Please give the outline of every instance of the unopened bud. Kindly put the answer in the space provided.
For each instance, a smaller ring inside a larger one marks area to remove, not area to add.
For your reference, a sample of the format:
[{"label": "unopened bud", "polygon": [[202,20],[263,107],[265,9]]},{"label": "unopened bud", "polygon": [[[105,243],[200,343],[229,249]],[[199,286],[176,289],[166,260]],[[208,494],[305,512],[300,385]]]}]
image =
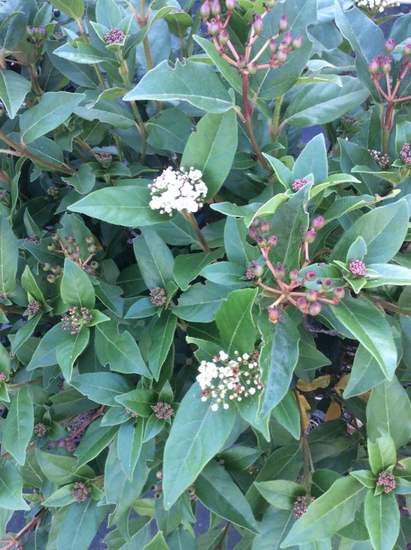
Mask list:
[{"label": "unopened bud", "polygon": [[269,43],[269,47],[272,53],[275,53],[278,47],[276,40],[273,38],[272,38]]},{"label": "unopened bud", "polygon": [[208,19],[211,13],[210,3],[206,0],[201,6],[200,10],[200,14],[203,19]]},{"label": "unopened bud", "polygon": [[210,9],[211,9],[211,13],[213,16],[217,16],[221,14],[221,8],[219,0],[211,0]]},{"label": "unopened bud", "polygon": [[320,303],[319,302],[315,302],[309,305],[309,314],[313,316],[314,316],[318,315],[321,311],[322,308]]},{"label": "unopened bud", "polygon": [[316,272],[312,270],[309,271],[304,274],[304,279],[307,281],[313,281],[316,277]]},{"label": "unopened bud", "polygon": [[381,68],[382,66],[382,71],[386,74],[390,73],[391,71],[392,65],[392,61],[390,57],[386,56],[385,56],[382,62]]},{"label": "unopened bud", "polygon": [[329,289],[331,288],[333,283],[332,280],[333,279],[327,278],[322,280],[322,287],[325,289]]},{"label": "unopened bud", "polygon": [[306,312],[308,305],[308,304],[307,300],[303,297],[299,297],[296,301],[296,302],[298,309],[304,313]]},{"label": "unopened bud", "polygon": [[293,281],[293,282],[298,280],[299,276],[299,271],[296,269],[295,269],[291,271],[289,275],[290,276],[290,280]]},{"label": "unopened bud", "polygon": [[314,229],[310,229],[304,233],[304,241],[308,243],[312,243],[314,242],[317,235],[315,230]]},{"label": "unopened bud", "polygon": [[395,48],[396,44],[395,40],[393,38],[389,38],[385,43],[385,50],[387,53],[391,53]]},{"label": "unopened bud", "polygon": [[268,309],[268,315],[270,322],[275,323],[276,323],[280,320],[281,316],[281,310],[276,306],[270,306]]},{"label": "unopened bud", "polygon": [[271,224],[268,222],[266,221],[262,221],[260,225],[260,231],[264,233],[269,232],[271,229]]},{"label": "unopened bud", "polygon": [[314,290],[310,290],[306,293],[306,297],[308,301],[313,303],[314,302],[318,299],[318,292]]},{"label": "unopened bud", "polygon": [[286,273],[285,270],[284,266],[281,264],[277,264],[274,269],[274,272],[277,279],[282,279],[284,278]]},{"label": "unopened bud", "polygon": [[211,21],[207,23],[207,28],[208,32],[211,36],[215,36],[219,31],[220,30],[220,26],[217,20],[213,19]]},{"label": "unopened bud", "polygon": [[283,45],[288,46],[292,43],[293,40],[291,32],[286,32],[283,36],[282,43]]},{"label": "unopened bud", "polygon": [[237,0],[225,0],[225,4],[226,4],[227,11],[233,11],[237,5]]},{"label": "unopened bud", "polygon": [[284,15],[280,17],[279,24],[279,30],[282,32],[286,31],[288,27],[288,17],[285,15]]},{"label": "unopened bud", "polygon": [[262,33],[263,29],[263,20],[261,16],[259,15],[255,15],[252,27],[254,32],[256,35],[260,35]]},{"label": "unopened bud", "polygon": [[302,45],[303,40],[302,37],[303,36],[298,36],[293,40],[292,44],[295,49],[299,49]]},{"label": "unopened bud", "polygon": [[338,300],[342,300],[344,298],[345,294],[345,289],[340,287],[334,289],[333,293],[335,298]]},{"label": "unopened bud", "polygon": [[276,56],[277,61],[281,64],[286,62],[288,55],[286,51],[284,50],[279,50]]},{"label": "unopened bud", "polygon": [[378,73],[380,69],[380,65],[377,59],[373,59],[368,65],[368,69],[371,74],[376,74]]},{"label": "unopened bud", "polygon": [[278,237],[276,235],[272,235],[268,237],[267,242],[271,247],[275,247],[278,243]]},{"label": "unopened bud", "polygon": [[318,230],[323,228],[326,222],[324,217],[322,216],[318,216],[312,220],[312,228]]}]

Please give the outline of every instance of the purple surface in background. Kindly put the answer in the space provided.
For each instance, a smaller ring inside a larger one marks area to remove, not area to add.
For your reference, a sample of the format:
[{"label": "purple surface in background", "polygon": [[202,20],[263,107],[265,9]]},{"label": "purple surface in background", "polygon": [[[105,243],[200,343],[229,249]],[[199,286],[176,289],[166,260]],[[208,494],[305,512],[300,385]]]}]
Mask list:
[{"label": "purple surface in background", "polygon": [[[197,508],[195,532],[199,535],[207,531],[209,523],[209,511],[200,503],[198,503]],[[104,550],[108,547],[102,541],[107,533],[107,529],[105,523],[103,523],[88,550]],[[8,531],[13,532],[19,531],[25,525],[24,516],[22,513],[16,513],[8,525]],[[302,129],[302,142],[306,143],[316,135],[323,131],[319,125]],[[239,535],[232,528],[229,533],[228,546],[228,550],[232,550],[236,544],[240,539]],[[404,4],[402,9],[405,13],[411,8]],[[384,29],[386,32],[389,28],[388,25],[383,25]]]}]

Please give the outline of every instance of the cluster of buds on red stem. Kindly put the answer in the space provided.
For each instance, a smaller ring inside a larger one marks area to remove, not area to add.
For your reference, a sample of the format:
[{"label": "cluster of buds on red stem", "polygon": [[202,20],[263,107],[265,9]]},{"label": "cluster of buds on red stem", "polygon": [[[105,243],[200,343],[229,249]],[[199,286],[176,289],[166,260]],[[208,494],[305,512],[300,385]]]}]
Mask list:
[{"label": "cluster of buds on red stem", "polygon": [[[248,38],[245,45],[244,53],[239,52],[231,42],[228,30],[228,26],[234,10],[237,4],[237,0],[225,0],[226,11],[222,12],[220,0],[204,0],[200,12],[207,25],[208,32],[212,36],[215,47],[222,57],[232,65],[237,67],[241,73],[254,74],[259,70],[266,70],[279,67],[285,62],[292,51],[301,47],[302,43],[302,36],[293,37],[291,33],[287,31],[288,25],[287,16],[281,16],[277,34],[267,39],[256,52],[252,52],[253,46],[263,32],[264,18],[271,8],[268,4],[265,4],[263,14],[254,14]],[[268,51],[270,52],[270,58],[263,63],[258,62],[263,54]]]},{"label": "cluster of buds on red stem", "polygon": [[398,71],[398,76],[394,79],[392,75],[393,71],[394,61],[392,54],[396,46],[395,41],[391,38],[385,42],[385,53],[379,55],[372,59],[368,66],[369,72],[373,83],[379,95],[388,105],[388,107],[383,127],[387,129],[391,129],[393,124],[393,114],[395,105],[411,101],[411,96],[399,96],[401,84],[404,80],[411,66],[411,43],[405,45],[402,50],[402,54]]},{"label": "cluster of buds on red stem", "polygon": [[[270,253],[278,243],[278,236],[270,234],[271,224],[265,221],[255,220],[249,230],[249,237],[256,241],[260,249],[263,259],[275,282],[275,286],[269,286],[262,281],[261,271],[257,271],[254,266],[248,269],[247,273],[255,272],[256,283],[263,289],[265,297],[275,297],[275,301],[268,307],[268,315],[271,322],[276,323],[280,320],[283,308],[288,305],[292,305],[304,314],[315,316],[321,312],[323,304],[337,305],[343,298],[346,291],[342,288],[334,288],[333,281],[328,278],[318,279],[316,271],[307,269],[310,261],[309,254],[309,245],[317,238],[317,233],[326,223],[322,216],[317,216],[313,220],[309,229],[303,233],[301,246],[304,259],[303,265],[298,269],[287,271],[284,265],[280,263],[275,265],[271,262]],[[307,288],[308,283],[316,282],[321,287],[317,289]]]}]

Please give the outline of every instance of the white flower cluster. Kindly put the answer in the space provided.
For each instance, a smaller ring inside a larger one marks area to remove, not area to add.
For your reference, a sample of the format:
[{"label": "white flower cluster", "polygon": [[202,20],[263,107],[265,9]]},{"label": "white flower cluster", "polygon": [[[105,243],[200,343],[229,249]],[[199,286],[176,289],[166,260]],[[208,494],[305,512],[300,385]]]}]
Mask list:
[{"label": "white flower cluster", "polygon": [[357,6],[361,8],[361,7],[374,12],[383,12],[386,8],[396,6],[400,4],[394,0],[355,0]]},{"label": "white flower cluster", "polygon": [[199,366],[198,373],[196,379],[202,390],[201,399],[203,401],[211,400],[211,410],[216,411],[221,407],[228,410],[230,401],[241,401],[245,398],[252,396],[263,389],[260,377],[261,373],[257,361],[258,357],[258,353],[240,355],[237,351],[234,354],[235,358],[231,358],[224,351],[220,351],[218,355],[214,357],[212,361],[202,361]]},{"label": "white flower cluster", "polygon": [[150,186],[151,198],[149,205],[152,210],[159,210],[161,214],[165,213],[172,215],[173,211],[179,211],[196,212],[203,206],[203,202],[208,190],[206,185],[202,179],[202,171],[193,168],[176,170],[170,166],[159,175]]}]

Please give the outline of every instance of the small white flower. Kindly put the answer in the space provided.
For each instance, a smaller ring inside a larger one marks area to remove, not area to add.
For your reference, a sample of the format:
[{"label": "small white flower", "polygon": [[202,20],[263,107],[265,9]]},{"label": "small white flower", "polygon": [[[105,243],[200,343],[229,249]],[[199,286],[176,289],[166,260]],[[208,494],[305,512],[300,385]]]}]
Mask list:
[{"label": "small white flower", "polygon": [[374,11],[382,12],[388,7],[392,7],[400,4],[394,0],[355,0],[358,7],[362,7]]},{"label": "small white flower", "polygon": [[172,215],[173,211],[179,211],[196,212],[202,207],[208,191],[206,184],[202,180],[202,171],[191,168],[188,170],[181,168],[181,170],[175,170],[170,166],[159,175],[150,186],[151,198],[149,205],[151,209]]},{"label": "small white flower", "polygon": [[219,407],[217,403],[213,403],[211,406],[211,410],[214,412],[216,412],[217,411]]},{"label": "small white flower", "polygon": [[221,361],[225,361],[229,358],[228,354],[223,351],[220,351],[219,353],[219,357]]}]

